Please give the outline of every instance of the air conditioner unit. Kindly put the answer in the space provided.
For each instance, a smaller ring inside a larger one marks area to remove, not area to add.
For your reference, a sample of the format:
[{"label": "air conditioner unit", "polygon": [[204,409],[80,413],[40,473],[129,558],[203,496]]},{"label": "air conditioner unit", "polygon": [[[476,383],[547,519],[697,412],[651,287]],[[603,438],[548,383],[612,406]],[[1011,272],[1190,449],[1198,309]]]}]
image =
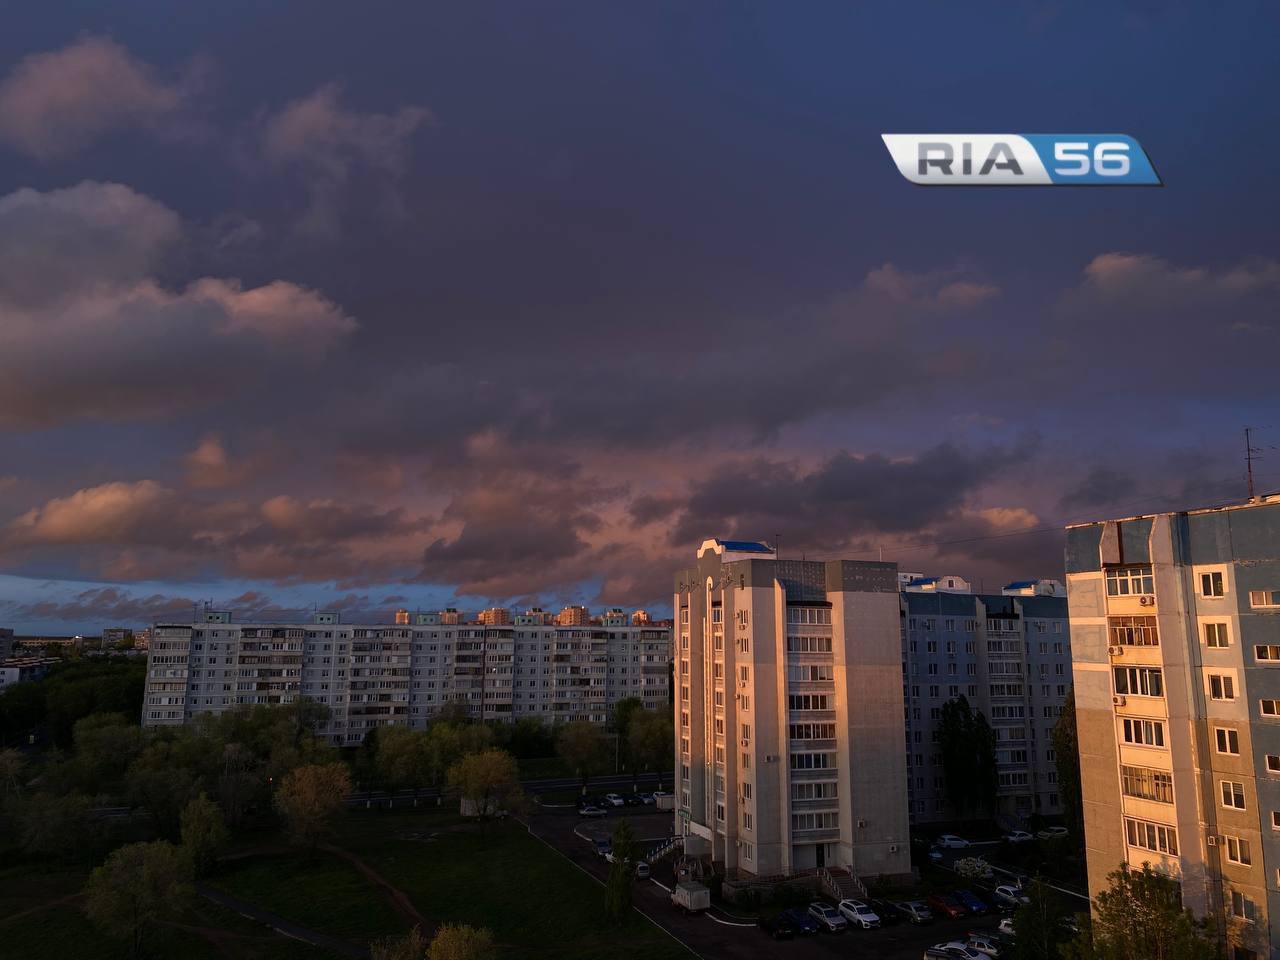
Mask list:
[{"label": "air conditioner unit", "polygon": [[1113,657],[1122,656],[1124,651],[1122,646],[1118,645],[1112,645],[1107,648],[1108,655]]},{"label": "air conditioner unit", "polygon": [[1124,695],[1120,695],[1116,694],[1118,695],[1113,695],[1112,702],[1114,706],[1124,706],[1126,702],[1126,699]]},{"label": "air conditioner unit", "polygon": [[740,742],[740,746],[747,747],[750,741],[744,737]]},{"label": "air conditioner unit", "polygon": [[857,826],[860,828],[865,828],[867,825],[867,821],[861,818],[857,820]]},{"label": "air conditioner unit", "polygon": [[1144,595],[1139,598],[1139,604],[1145,606],[1150,605],[1154,605],[1154,597]]},{"label": "air conditioner unit", "polygon": [[1218,837],[1212,834],[1206,835],[1206,842],[1208,846],[1218,846]]},{"label": "air conditioner unit", "polygon": [[780,758],[776,755],[768,755],[764,758],[767,763],[777,762]]},{"label": "air conditioner unit", "polygon": [[889,847],[889,853],[897,853],[900,847],[896,844],[891,844]]}]

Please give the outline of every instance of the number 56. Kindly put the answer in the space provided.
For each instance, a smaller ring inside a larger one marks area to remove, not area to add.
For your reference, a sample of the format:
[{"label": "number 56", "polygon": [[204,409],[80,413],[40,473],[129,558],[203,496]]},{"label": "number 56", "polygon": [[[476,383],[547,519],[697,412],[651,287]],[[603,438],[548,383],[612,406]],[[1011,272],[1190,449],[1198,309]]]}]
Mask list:
[{"label": "number 56", "polygon": [[1066,176],[1082,176],[1094,172],[1101,176],[1124,176],[1130,172],[1129,144],[1121,142],[1100,142],[1093,146],[1091,167],[1088,142],[1057,142],[1054,146],[1054,154],[1055,160],[1073,164],[1073,166],[1055,168],[1055,173]]}]

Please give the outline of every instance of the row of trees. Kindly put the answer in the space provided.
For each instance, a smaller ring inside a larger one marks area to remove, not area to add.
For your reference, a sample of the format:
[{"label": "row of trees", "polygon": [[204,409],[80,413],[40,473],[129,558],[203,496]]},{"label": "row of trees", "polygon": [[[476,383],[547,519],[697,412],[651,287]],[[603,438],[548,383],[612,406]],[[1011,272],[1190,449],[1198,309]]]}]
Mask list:
[{"label": "row of trees", "polygon": [[99,713],[119,713],[132,718],[140,717],[145,687],[146,663],[144,658],[94,658],[66,662],[54,666],[46,677],[39,681],[12,685],[0,694],[0,747],[24,745],[33,737],[47,731],[54,744],[63,750],[71,747],[75,722],[87,716]]}]

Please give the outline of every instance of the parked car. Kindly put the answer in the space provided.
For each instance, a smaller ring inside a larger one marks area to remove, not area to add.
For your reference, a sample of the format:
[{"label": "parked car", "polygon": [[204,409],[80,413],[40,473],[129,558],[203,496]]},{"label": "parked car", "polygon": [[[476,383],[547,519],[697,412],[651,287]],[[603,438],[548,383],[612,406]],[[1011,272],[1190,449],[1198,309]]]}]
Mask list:
[{"label": "parked car", "polygon": [[971,949],[991,958],[998,958],[1003,950],[1007,949],[1008,942],[1002,938],[987,932],[969,931],[967,945]]},{"label": "parked car", "polygon": [[934,847],[929,850],[928,856],[930,860],[935,862],[943,860],[943,853],[938,847]]},{"label": "parked car", "polygon": [[882,926],[895,926],[907,918],[895,903],[882,899],[873,898],[866,902],[879,918]]},{"label": "parked car", "polygon": [[786,940],[793,939],[797,931],[794,923],[783,913],[773,917],[761,916],[758,921],[758,928],[776,940]]},{"label": "parked car", "polygon": [[933,921],[933,913],[925,901],[914,900],[900,902],[896,904],[897,909],[909,922],[917,924],[925,924]]},{"label": "parked car", "polygon": [[655,803],[654,794],[647,792],[642,792],[634,795],[642,805],[652,805]]},{"label": "parked car", "polygon": [[1015,937],[1016,933],[1013,920],[1010,916],[1001,920],[997,928],[998,932],[1003,936],[1011,938]]},{"label": "parked car", "polygon": [[877,912],[866,903],[856,900],[847,899],[839,901],[837,908],[850,924],[865,929],[871,929],[880,927],[881,919]]},{"label": "parked car", "polygon": [[827,903],[818,901],[810,903],[808,910],[809,915],[815,919],[823,929],[832,933],[845,931],[848,926],[848,922],[838,909]]},{"label": "parked car", "polygon": [[820,930],[819,923],[814,917],[810,916],[805,907],[793,907],[784,911],[779,915],[787,918],[795,928],[796,932],[802,935],[808,935],[817,934]]},{"label": "parked car", "polygon": [[994,889],[994,898],[998,906],[1009,909],[1016,909],[1020,906],[1029,902],[1029,898],[1024,894],[1020,888],[1007,884],[998,886]]},{"label": "parked car", "polygon": [[602,807],[591,805],[587,805],[579,808],[578,812],[581,817],[603,817],[607,815],[607,810]]},{"label": "parked car", "polygon": [[983,955],[969,947],[966,943],[959,941],[950,941],[937,944],[926,949],[923,954],[924,960],[984,960]]},{"label": "parked car", "polygon": [[640,861],[635,864],[633,875],[637,879],[648,879],[650,876],[650,868],[648,863],[644,861]]},{"label": "parked car", "polygon": [[1022,843],[1032,841],[1034,838],[1032,834],[1026,831],[1016,830],[1004,835],[1004,841],[1011,843]]},{"label": "parked car", "polygon": [[625,806],[625,799],[620,795],[616,793],[608,793],[603,798],[606,804],[616,807]]},{"label": "parked car", "polygon": [[954,919],[966,916],[968,912],[955,897],[948,894],[936,893],[929,896],[925,902],[935,915]]},{"label": "parked car", "polygon": [[1059,839],[1067,837],[1069,833],[1065,827],[1059,826],[1051,826],[1037,832],[1037,837],[1043,840]]},{"label": "parked car", "polygon": [[969,841],[957,835],[951,834],[941,834],[935,841],[935,846],[947,849],[958,849],[970,847]]},{"label": "parked car", "polygon": [[598,838],[594,840],[594,850],[597,856],[611,861],[612,855],[611,841],[606,838]]},{"label": "parked car", "polygon": [[970,914],[979,915],[984,914],[988,911],[988,906],[982,899],[972,892],[968,890],[958,890],[954,892],[953,896]]},{"label": "parked car", "polygon": [[651,795],[655,801],[660,798],[671,797],[674,795],[670,791],[660,790],[654,790]]}]

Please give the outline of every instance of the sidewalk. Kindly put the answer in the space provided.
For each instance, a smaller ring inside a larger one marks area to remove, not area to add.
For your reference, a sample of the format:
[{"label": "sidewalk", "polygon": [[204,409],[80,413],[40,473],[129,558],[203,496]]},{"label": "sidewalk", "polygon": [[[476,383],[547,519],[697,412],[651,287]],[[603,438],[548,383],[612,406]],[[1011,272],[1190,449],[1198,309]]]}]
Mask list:
[{"label": "sidewalk", "polygon": [[197,882],[194,887],[201,896],[271,928],[281,934],[313,945],[339,955],[368,960],[371,954],[367,948],[301,926],[262,909],[252,904],[227,894],[204,883]]}]

